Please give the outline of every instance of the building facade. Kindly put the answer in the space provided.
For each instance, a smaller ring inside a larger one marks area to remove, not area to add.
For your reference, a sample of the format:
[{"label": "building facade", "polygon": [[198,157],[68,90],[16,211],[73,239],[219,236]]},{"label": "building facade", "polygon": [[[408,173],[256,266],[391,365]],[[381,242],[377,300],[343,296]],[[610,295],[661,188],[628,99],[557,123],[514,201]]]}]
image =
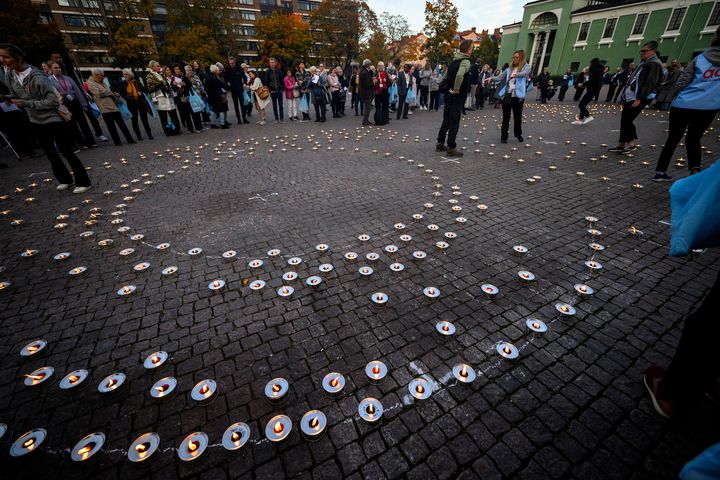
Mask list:
[{"label": "building facade", "polygon": [[659,55],[662,60],[669,62],[676,59],[683,63],[690,60],[708,46],[711,38],[720,24],[720,1],[704,0],[540,0],[527,3],[524,8],[522,21],[503,27],[503,40],[498,63],[510,62],[514,50],[523,49],[535,75],[547,66],[551,74],[561,74],[569,66],[575,73],[589,64],[591,59],[597,57],[612,70],[639,61],[639,49],[645,41],[656,40],[659,44]]},{"label": "building facade", "polygon": [[[62,33],[65,45],[74,64],[83,71],[98,67],[110,70],[113,59],[107,53],[112,42],[111,33],[108,27],[113,16],[114,0],[33,0],[38,6],[41,13],[41,22],[55,22]],[[228,9],[233,27],[232,42],[228,49],[242,61],[253,61],[258,59],[259,46],[254,23],[260,18],[271,14],[277,9],[301,14],[304,20],[309,21],[310,13],[318,8],[322,0],[232,0]],[[136,32],[139,37],[152,38],[157,48],[161,46],[167,29],[167,8],[165,0],[155,0],[153,16],[141,18],[133,18],[143,27]]]}]

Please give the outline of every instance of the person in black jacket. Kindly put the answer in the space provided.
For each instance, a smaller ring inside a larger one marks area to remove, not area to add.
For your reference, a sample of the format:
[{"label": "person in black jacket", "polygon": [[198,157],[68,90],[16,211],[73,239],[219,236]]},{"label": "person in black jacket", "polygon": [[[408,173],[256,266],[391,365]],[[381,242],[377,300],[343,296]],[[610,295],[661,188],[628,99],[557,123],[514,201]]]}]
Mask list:
[{"label": "person in black jacket", "polygon": [[541,94],[541,103],[546,104],[548,99],[548,85],[550,78],[548,67],[544,67],[541,74],[538,77],[538,81]]},{"label": "person in black jacket", "polygon": [[238,124],[249,123],[246,117],[246,110],[243,101],[245,78],[245,74],[241,67],[237,65],[236,59],[232,57],[228,59],[228,66],[224,69],[223,74],[225,82],[230,88],[230,92]]},{"label": "person in black jacket", "polygon": [[137,81],[134,74],[131,69],[126,68],[122,70],[123,76],[119,84],[119,94],[125,101],[129,110],[133,116],[131,121],[133,130],[138,140],[143,140],[139,126],[139,120],[141,120],[148,139],[153,139],[151,129],[148,120],[148,114],[150,107],[147,103],[146,96],[148,93],[144,85]]},{"label": "person in black jacket", "polygon": [[377,80],[370,69],[372,63],[369,59],[365,59],[362,64],[362,67],[359,74],[359,82],[358,86],[359,94],[363,104],[362,108],[363,116],[362,126],[367,126],[373,124],[368,120],[373,99],[375,96],[375,87]]},{"label": "person in black jacket", "polygon": [[620,95],[624,89],[626,85],[627,81],[630,77],[635,68],[635,63],[630,63],[623,71],[618,78],[618,85],[617,89],[613,98],[613,103],[618,103]]},{"label": "person in black jacket", "polygon": [[586,106],[598,95],[602,85],[604,74],[604,69],[598,58],[593,58],[590,63],[588,75],[585,84],[585,93],[579,104],[579,108],[580,112],[576,121],[572,122],[575,125],[581,125],[589,123],[594,119],[590,114]]},{"label": "person in black jacket", "polygon": [[410,72],[411,65],[408,63],[404,65],[403,70],[399,72],[396,80],[398,91],[398,98],[397,119],[408,119],[408,105],[406,101],[406,97],[408,90],[412,89],[412,85],[414,81],[414,76]]},{"label": "person in black jacket", "polygon": [[275,58],[270,58],[269,63],[269,67],[265,72],[263,83],[270,90],[273,108],[273,111],[276,123],[284,123],[283,101],[284,91],[284,82],[282,73],[277,61]]},{"label": "person in black jacket", "polygon": [[[462,109],[469,90],[469,71],[471,67],[471,62],[469,56],[473,48],[472,40],[463,40],[459,46],[459,51],[455,53],[453,60],[448,66],[445,76],[442,81],[441,89],[445,94],[445,103],[443,115],[443,121],[437,136],[436,152],[443,152],[450,157],[463,157],[463,152],[457,148],[456,137],[462,115]],[[447,136],[447,146],[444,145]]]}]

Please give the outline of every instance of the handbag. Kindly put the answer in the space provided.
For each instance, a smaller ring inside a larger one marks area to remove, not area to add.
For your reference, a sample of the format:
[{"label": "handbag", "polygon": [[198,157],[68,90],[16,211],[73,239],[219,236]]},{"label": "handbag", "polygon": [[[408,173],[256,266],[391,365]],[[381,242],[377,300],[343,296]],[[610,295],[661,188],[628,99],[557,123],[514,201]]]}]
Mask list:
[{"label": "handbag", "polygon": [[396,84],[392,84],[389,88],[389,103],[392,104],[396,103],[398,99],[398,89]]},{"label": "handbag", "polygon": [[261,87],[257,89],[256,94],[257,95],[259,99],[263,100],[267,99],[270,95],[270,92],[267,86],[261,86]]},{"label": "handbag", "polygon": [[129,120],[133,118],[133,114],[129,111],[129,109],[126,104],[127,103],[121,102],[119,103],[118,104],[118,108],[122,116],[123,120]]},{"label": "handbag", "polygon": [[61,119],[66,122],[71,122],[73,117],[71,112],[70,111],[64,104],[60,103],[57,109],[57,112]]},{"label": "handbag", "polygon": [[200,96],[193,92],[188,97],[190,105],[192,109],[193,113],[197,113],[202,112],[205,108],[205,103]]}]

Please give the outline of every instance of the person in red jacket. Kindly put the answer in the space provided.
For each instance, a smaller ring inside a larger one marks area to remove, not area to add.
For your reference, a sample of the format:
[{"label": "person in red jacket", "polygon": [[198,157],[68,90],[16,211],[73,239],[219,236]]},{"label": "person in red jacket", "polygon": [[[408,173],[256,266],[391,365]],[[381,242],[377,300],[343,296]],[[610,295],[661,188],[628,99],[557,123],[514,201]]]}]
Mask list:
[{"label": "person in red jacket", "polygon": [[[385,70],[384,62],[380,61],[376,66],[377,71],[375,87],[375,106],[377,111],[381,112],[378,119],[381,120],[380,125],[383,125],[389,122],[389,88],[392,83],[390,76]],[[378,125],[377,120],[375,125]]]}]

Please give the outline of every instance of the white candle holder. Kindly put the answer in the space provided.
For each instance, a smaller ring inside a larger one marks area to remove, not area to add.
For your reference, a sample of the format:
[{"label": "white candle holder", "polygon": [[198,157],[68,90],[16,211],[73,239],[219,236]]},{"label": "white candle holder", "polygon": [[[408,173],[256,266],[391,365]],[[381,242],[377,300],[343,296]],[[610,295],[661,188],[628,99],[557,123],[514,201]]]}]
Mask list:
[{"label": "white candle holder", "polygon": [[259,291],[263,289],[266,285],[266,282],[262,280],[254,280],[254,281],[250,283],[248,288],[252,291]]},{"label": "white candle holder", "polygon": [[175,393],[178,382],[177,382],[176,378],[170,376],[162,378],[153,384],[150,390],[150,394],[152,398],[157,399],[163,399],[172,397]]},{"label": "white candle holder", "polygon": [[11,286],[11,282],[5,281],[1,282],[0,283],[0,291],[2,291],[9,288]]},{"label": "white candle holder", "polygon": [[161,272],[163,276],[168,276],[172,275],[178,271],[178,267],[176,266],[169,266],[164,269]]},{"label": "white candle holder", "polygon": [[284,273],[282,277],[284,281],[288,282],[296,280],[298,278],[298,274],[296,272],[292,271],[287,271],[289,272]]},{"label": "white candle holder", "polygon": [[506,342],[500,342],[496,347],[497,352],[503,357],[507,359],[515,359],[519,356],[519,352],[517,348],[513,344]]},{"label": "white candle holder", "polygon": [[481,284],[481,289],[484,295],[490,299],[494,299],[497,295],[499,292],[499,288],[491,284],[483,284],[482,286]]},{"label": "white candle holder", "polygon": [[287,395],[289,391],[289,382],[285,379],[281,377],[270,380],[266,385],[264,391],[266,398],[273,403],[277,403],[285,400]]},{"label": "white candle holder", "polygon": [[289,266],[296,266],[301,264],[302,263],[302,259],[299,257],[293,257],[289,259],[288,260],[287,262]]},{"label": "white candle holder", "polygon": [[440,290],[436,287],[431,286],[429,287],[424,288],[423,293],[427,298],[431,299],[435,299],[439,298],[440,294]]},{"label": "white candle holder", "polygon": [[587,229],[587,233],[591,236],[593,237],[602,235],[602,231],[592,228],[591,229]]},{"label": "white candle holder", "polygon": [[294,292],[294,288],[291,286],[281,286],[277,291],[278,296],[283,297],[283,298],[291,296]]},{"label": "white candle holder", "polygon": [[320,265],[318,269],[321,273],[327,273],[331,272],[334,268],[332,264],[328,263],[326,263],[321,265]]},{"label": "white candle holder", "polygon": [[395,262],[390,265],[391,272],[392,271],[397,273],[403,271],[405,268],[403,264],[398,262]]},{"label": "white candle holder", "polygon": [[366,276],[372,275],[374,271],[371,267],[367,266],[361,266],[358,271],[361,275]]},{"label": "white candle holder", "polygon": [[200,405],[204,405],[210,403],[217,397],[218,389],[217,383],[211,379],[204,379],[197,383],[196,383],[191,392],[191,398]]},{"label": "white candle holder", "polygon": [[554,305],[556,309],[561,315],[566,316],[574,316],[576,313],[576,309],[572,306],[568,304],[564,303],[558,303]]},{"label": "white candle holder", "polygon": [[28,431],[15,440],[10,448],[9,454],[13,457],[20,457],[32,452],[39,448],[46,438],[47,436],[47,430],[40,428],[39,428]]},{"label": "white candle holder", "polygon": [[435,244],[437,248],[441,250],[446,250],[448,247],[449,249],[449,244],[447,242],[443,241],[439,241]]},{"label": "white candle holder", "polygon": [[160,251],[162,251],[166,250],[170,248],[170,243],[166,242],[164,243],[162,243],[158,244],[155,248]]},{"label": "white candle holder", "polygon": [[136,287],[135,285],[126,285],[122,287],[116,293],[121,296],[126,296],[130,295],[135,292],[137,288]]},{"label": "white candle holder", "polygon": [[523,282],[531,282],[535,280],[536,279],[535,275],[531,272],[522,270],[517,273],[519,279]]},{"label": "white candle holder", "polygon": [[579,296],[589,296],[594,294],[594,289],[591,287],[585,284],[574,284],[574,289]]},{"label": "white candle holder", "polygon": [[255,260],[251,260],[248,264],[248,268],[252,269],[256,269],[262,267],[264,263],[263,260],[257,259],[253,259]]},{"label": "white candle holder", "polygon": [[27,249],[21,253],[20,256],[23,258],[31,258],[38,254],[38,250],[32,249]]},{"label": "white candle holder", "polygon": [[594,243],[594,242],[588,245],[591,249],[597,252],[598,251],[602,251],[606,248],[604,246],[598,243]]},{"label": "white candle holder", "polygon": [[39,353],[44,350],[47,345],[47,341],[44,339],[38,339],[34,340],[26,345],[21,349],[20,354],[23,357],[27,357],[35,355]]},{"label": "white candle holder", "polygon": [[151,265],[149,262],[142,262],[135,265],[134,265],[133,269],[134,271],[139,273],[147,271],[150,269]]},{"label": "white candle holder", "polygon": [[339,395],[342,391],[345,385],[345,379],[343,375],[337,372],[333,372],[326,374],[322,381],[322,386],[324,390],[328,395],[333,396]]},{"label": "white candle holder", "polygon": [[529,249],[526,246],[522,245],[516,245],[512,247],[516,255],[522,255],[528,252]]},{"label": "white candle holder", "polygon": [[183,461],[193,461],[200,457],[207,448],[209,443],[208,436],[203,432],[193,432],[186,437],[181,443],[177,450],[178,457]]},{"label": "white candle holder", "polygon": [[384,249],[386,252],[391,254],[399,252],[398,251],[398,247],[395,245],[387,245]]},{"label": "white candle holder", "polygon": [[432,385],[426,380],[423,378],[414,378],[410,383],[408,387],[409,392],[415,399],[422,400],[429,398],[431,396],[433,389]]},{"label": "white candle holder", "polygon": [[99,452],[105,442],[105,435],[100,432],[94,432],[82,438],[71,450],[71,459],[76,462],[85,461],[89,459],[98,452]]},{"label": "white candle holder", "polygon": [[325,414],[318,410],[310,410],[304,414],[300,422],[301,430],[304,438],[310,441],[316,441],[323,437],[327,424],[327,418]]},{"label": "white candle holder", "polygon": [[120,250],[119,255],[124,257],[132,255],[135,251],[135,249],[133,248],[127,248]]},{"label": "white candle holder", "polygon": [[417,260],[422,260],[426,258],[427,256],[426,252],[418,250],[418,251],[413,252],[413,258]]},{"label": "white candle holder", "polygon": [[218,291],[224,288],[226,284],[225,280],[219,279],[215,279],[209,284],[208,285],[208,289],[212,291]]},{"label": "white candle holder", "polygon": [[85,380],[88,378],[89,374],[88,370],[82,369],[78,369],[68,373],[67,375],[60,380],[59,384],[59,388],[63,390],[67,390],[81,386],[86,385]]},{"label": "white candle holder", "polygon": [[42,384],[46,382],[52,378],[54,373],[54,368],[49,366],[45,366],[39,368],[24,376],[24,386],[37,386]]},{"label": "white candle holder", "polygon": [[543,333],[547,331],[547,325],[543,322],[537,319],[531,318],[526,320],[526,326],[532,331],[538,333]]},{"label": "white candle holder", "polygon": [[222,438],[222,444],[225,449],[229,451],[236,451],[243,447],[249,440],[251,433],[250,427],[246,423],[238,422],[229,426],[225,431]]},{"label": "white candle holder", "polygon": [[377,261],[380,257],[380,255],[374,252],[369,252],[371,253],[366,254],[366,259],[369,261]]},{"label": "white candle holder", "polygon": [[61,252],[53,257],[56,262],[61,262],[66,260],[70,258],[72,253],[68,252]]},{"label": "white candle holder", "polygon": [[447,336],[451,336],[456,332],[456,328],[452,322],[446,321],[439,321],[436,325],[436,330],[441,334]]},{"label": "white candle holder", "polygon": [[280,249],[272,249],[268,251],[267,250],[267,255],[272,258],[280,257],[281,251]]},{"label": "white candle holder", "polygon": [[358,240],[362,242],[366,242],[370,240],[371,237],[367,234],[363,233],[358,236]]},{"label": "white candle holder", "polygon": [[237,252],[233,250],[229,250],[224,252],[223,252],[222,256],[225,261],[228,262],[235,260],[237,256]]},{"label": "white candle holder", "polygon": [[399,236],[400,240],[404,242],[408,242],[412,241],[412,236],[408,234],[403,234]]},{"label": "white candle holder", "polygon": [[602,269],[603,267],[601,263],[594,260],[589,260],[585,262],[586,267],[587,267],[592,271],[598,271]]},{"label": "white candle holder", "polygon": [[319,288],[322,282],[322,278],[318,276],[312,276],[306,279],[306,284],[310,287],[315,289]]},{"label": "white candle holder", "polygon": [[368,363],[365,368],[365,372],[367,376],[371,383],[376,384],[380,382],[388,373],[388,369],[386,365],[380,361],[376,360]]},{"label": "white candle holder", "polygon": [[168,352],[162,351],[158,351],[153,353],[152,353],[146,357],[143,363],[144,368],[149,370],[156,369],[164,365],[169,358]]},{"label": "white candle holder", "polygon": [[365,398],[359,403],[358,408],[358,413],[361,418],[369,423],[373,423],[379,421],[382,417],[384,409],[381,402],[374,398]]},{"label": "white candle holder", "polygon": [[288,438],[292,430],[292,422],[290,418],[284,415],[278,415],[271,418],[266,425],[265,432],[266,438],[273,443],[281,442]]},{"label": "white candle holder", "polygon": [[630,226],[627,230],[627,233],[632,236],[642,236],[644,232],[638,229],[634,226]]},{"label": "white candle holder", "polygon": [[328,251],[330,247],[326,244],[319,244],[315,247],[317,251],[322,253]]},{"label": "white candle holder", "polygon": [[153,432],[149,432],[142,435],[134,440],[128,449],[128,460],[134,463],[138,463],[146,460],[154,454],[158,450],[160,443],[160,439],[159,435]]},{"label": "white candle holder", "polygon": [[460,382],[465,383],[469,383],[473,382],[476,378],[476,372],[471,366],[466,364],[461,363],[453,366],[453,377]]},{"label": "white candle holder", "polygon": [[358,258],[358,254],[355,252],[346,252],[344,256],[346,260],[351,261],[353,261],[357,259]]},{"label": "white candle holder", "polygon": [[403,223],[399,222],[394,225],[394,228],[398,230],[402,230],[406,228],[406,225]]},{"label": "white candle holder", "polygon": [[429,224],[427,227],[428,230],[431,231],[438,231],[440,227],[438,225],[434,224]]},{"label": "white candle holder", "polygon": [[187,251],[187,255],[193,257],[200,255],[203,251],[203,249],[199,247],[194,247]]},{"label": "white candle holder", "polygon": [[144,239],[144,235],[142,234],[135,234],[130,237],[130,238],[132,241],[139,242],[143,240]]},{"label": "white candle holder", "polygon": [[376,292],[371,295],[371,298],[373,302],[376,306],[384,306],[387,304],[388,300],[388,295],[382,292]]},{"label": "white candle holder", "polygon": [[98,392],[102,394],[107,394],[119,391],[125,384],[126,378],[126,374],[117,372],[119,373],[114,373],[104,378],[98,385]]}]

